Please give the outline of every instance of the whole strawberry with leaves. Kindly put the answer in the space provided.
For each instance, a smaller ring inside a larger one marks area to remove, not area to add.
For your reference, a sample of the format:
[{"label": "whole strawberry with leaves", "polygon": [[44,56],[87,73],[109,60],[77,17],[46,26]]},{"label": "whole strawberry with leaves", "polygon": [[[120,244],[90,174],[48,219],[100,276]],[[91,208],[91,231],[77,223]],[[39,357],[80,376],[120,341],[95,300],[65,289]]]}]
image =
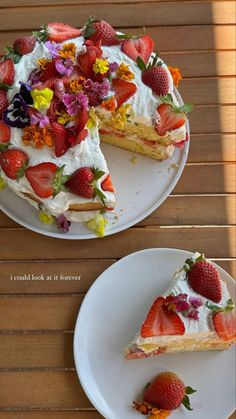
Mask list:
[{"label": "whole strawberry with leaves", "polygon": [[94,16],[90,16],[90,17],[85,25],[84,36],[85,39],[89,39],[94,42],[101,42],[101,45],[104,45],[109,46],[118,44],[121,42],[117,37],[116,31],[114,29],[108,22],[101,20],[95,20]]}]

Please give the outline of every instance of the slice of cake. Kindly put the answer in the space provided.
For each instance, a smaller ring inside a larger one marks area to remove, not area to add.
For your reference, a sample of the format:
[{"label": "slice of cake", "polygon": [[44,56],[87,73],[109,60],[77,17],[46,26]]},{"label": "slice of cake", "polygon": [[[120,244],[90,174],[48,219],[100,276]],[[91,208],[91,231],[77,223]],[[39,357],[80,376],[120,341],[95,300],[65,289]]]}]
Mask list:
[{"label": "slice of cake", "polygon": [[196,253],[190,259],[186,260],[184,267],[175,274],[170,286],[164,294],[158,297],[153,303],[137,335],[134,339],[125,349],[125,359],[144,358],[164,353],[171,353],[188,351],[209,350],[213,349],[218,350],[227,349],[236,342],[236,316],[234,304],[229,294],[226,284],[222,281],[216,268],[211,262],[206,260],[203,255]]},{"label": "slice of cake", "polygon": [[168,68],[161,59],[153,55],[154,42],[149,35],[132,36],[118,34],[107,22],[90,20],[81,30],[62,23],[51,23],[43,27],[37,34],[17,39],[0,65],[0,115],[2,119],[0,126],[1,152],[0,158],[1,174],[9,187],[17,194],[39,209],[54,217],[62,217],[70,221],[81,221],[90,220],[102,211],[112,210],[115,206],[115,191],[105,158],[100,148],[100,140],[160,160],[166,159],[172,155],[176,146],[182,146],[187,139],[186,132],[187,106],[180,106],[175,94],[172,76]]}]

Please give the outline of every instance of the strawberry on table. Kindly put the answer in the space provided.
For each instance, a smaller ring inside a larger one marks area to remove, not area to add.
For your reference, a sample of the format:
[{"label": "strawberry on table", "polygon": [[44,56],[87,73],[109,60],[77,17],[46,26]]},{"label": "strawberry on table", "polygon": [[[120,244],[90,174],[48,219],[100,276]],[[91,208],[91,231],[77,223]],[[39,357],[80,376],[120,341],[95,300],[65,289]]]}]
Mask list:
[{"label": "strawberry on table", "polygon": [[106,178],[105,178],[101,184],[101,186],[102,190],[112,192],[114,193],[115,191],[115,189],[112,183],[112,181],[110,175],[108,174]]},{"label": "strawberry on table", "polygon": [[158,297],[154,302],[148,314],[146,319],[141,328],[141,336],[145,338],[154,336],[177,335],[183,335],[185,332],[185,328],[184,324],[179,316],[176,312],[169,310],[165,307],[166,299],[163,297]]},{"label": "strawberry on table", "polygon": [[10,85],[13,83],[15,74],[15,71],[13,62],[11,58],[8,58],[0,62],[0,84],[4,83],[2,84]]},{"label": "strawberry on table", "polygon": [[10,140],[11,134],[10,127],[7,125],[2,121],[0,121],[0,151],[4,150],[8,145]]},{"label": "strawberry on table", "polygon": [[113,80],[112,78],[112,89],[114,92],[115,98],[117,103],[117,107],[119,107],[131,97],[132,97],[137,90],[137,86],[134,83],[123,80],[118,78],[114,78]]},{"label": "strawberry on table", "polygon": [[213,314],[212,315],[213,324],[216,332],[220,338],[226,341],[228,341],[236,338],[236,313],[235,306],[232,300],[233,299],[229,299],[225,307],[220,307],[207,303],[207,307],[211,309]]},{"label": "strawberry on table", "polygon": [[0,117],[7,108],[9,104],[8,97],[7,99],[7,94],[6,90],[0,89]]},{"label": "strawberry on table", "polygon": [[36,41],[36,37],[33,35],[29,35],[31,36],[26,36],[18,38],[14,41],[13,46],[15,52],[21,56],[29,53],[32,52],[35,46]]},{"label": "strawberry on table", "polygon": [[135,36],[123,35],[118,35],[119,38],[124,38],[124,41],[122,42],[121,49],[124,53],[136,62],[138,57],[142,59],[145,64],[147,63],[153,51],[154,46],[154,42],[152,38],[148,35]]},{"label": "strawberry on table", "polygon": [[85,39],[89,39],[93,41],[94,42],[101,42],[101,45],[112,46],[110,45],[115,45],[120,43],[120,41],[117,37],[116,31],[114,29],[108,22],[101,20],[95,20],[94,17],[90,17],[87,23],[86,24],[84,34]]},{"label": "strawberry on table", "polygon": [[61,124],[57,122],[52,122],[51,125],[53,136],[54,140],[55,152],[56,157],[60,157],[66,153],[69,147],[69,143],[67,141],[68,133],[66,128]]},{"label": "strawberry on table", "polygon": [[78,169],[74,172],[66,183],[66,187],[74,194],[88,199],[92,199],[98,196],[104,202],[105,196],[99,188],[98,189],[97,180],[100,179],[104,174],[104,172],[97,169],[92,168],[88,167],[83,167]]},{"label": "strawberry on table", "polygon": [[71,38],[78,37],[81,35],[81,29],[76,28],[72,26],[65,24],[61,22],[52,22],[42,26],[40,31],[36,32],[35,31],[35,35],[39,40],[43,41],[48,40],[58,42],[58,43],[62,42]]},{"label": "strawberry on table", "polygon": [[25,172],[25,175],[29,182],[36,195],[42,198],[48,198],[55,195],[61,191],[66,190],[64,185],[68,177],[63,175],[64,165],[59,168],[56,164],[49,162],[45,162],[37,165],[28,167]]},{"label": "strawberry on table", "polygon": [[1,168],[8,178],[16,180],[23,176],[27,165],[28,159],[28,155],[23,151],[19,149],[9,149],[0,153],[0,164]]},{"label": "strawberry on table", "polygon": [[189,284],[194,291],[203,296],[217,303],[219,303],[222,297],[222,293],[220,276],[215,266],[211,263],[205,260],[204,256],[202,255],[194,261],[192,259],[188,259],[185,263],[185,268],[187,272],[187,277]]}]

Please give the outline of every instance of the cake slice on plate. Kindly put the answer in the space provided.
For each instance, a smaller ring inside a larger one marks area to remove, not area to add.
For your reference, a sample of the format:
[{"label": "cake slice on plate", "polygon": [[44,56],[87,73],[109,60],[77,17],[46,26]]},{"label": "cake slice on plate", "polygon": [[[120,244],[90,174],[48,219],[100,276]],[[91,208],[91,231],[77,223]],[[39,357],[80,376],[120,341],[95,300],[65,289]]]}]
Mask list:
[{"label": "cake slice on plate", "polygon": [[156,298],[151,307],[138,333],[134,339],[125,349],[125,359],[144,358],[164,353],[171,353],[188,351],[209,350],[218,350],[227,349],[236,342],[236,316],[234,303],[229,294],[226,283],[222,281],[216,267],[201,254],[195,253],[191,258],[186,260],[184,267],[175,274],[170,286],[164,294]]}]

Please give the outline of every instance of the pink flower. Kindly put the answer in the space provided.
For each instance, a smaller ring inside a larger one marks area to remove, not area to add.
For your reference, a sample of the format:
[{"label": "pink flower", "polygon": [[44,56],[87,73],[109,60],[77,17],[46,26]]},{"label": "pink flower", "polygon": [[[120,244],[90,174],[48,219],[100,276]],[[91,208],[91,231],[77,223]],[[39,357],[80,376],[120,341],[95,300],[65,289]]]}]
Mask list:
[{"label": "pink flower", "polygon": [[203,299],[200,297],[198,297],[190,296],[189,299],[190,304],[195,308],[197,308],[203,305]]},{"label": "pink flower", "polygon": [[73,62],[71,58],[68,58],[65,60],[60,59],[55,61],[55,65],[56,69],[57,70],[59,74],[64,75],[67,77],[68,77],[72,74],[73,70]]},{"label": "pink flower", "polygon": [[65,87],[62,81],[58,79],[56,79],[54,85],[54,92],[55,96],[59,98],[61,100],[65,92],[66,92]]},{"label": "pink flower", "polygon": [[38,112],[37,112],[30,114],[30,121],[31,125],[39,125],[40,128],[44,128],[48,123],[49,125],[49,119],[48,117],[43,115]]},{"label": "pink flower", "polygon": [[64,233],[65,231],[65,233],[69,231],[69,229],[71,222],[67,220],[65,216],[63,215],[61,215],[56,218],[56,223],[58,228],[63,230]]},{"label": "pink flower", "polygon": [[78,92],[75,94],[67,94],[67,93],[63,95],[62,102],[65,104],[68,114],[73,116],[78,114],[81,110],[82,109],[89,110],[88,101],[88,97],[82,92]]},{"label": "pink flower", "polygon": [[197,320],[198,322],[199,318],[199,313],[197,309],[193,308],[194,309],[190,309],[187,315],[187,318],[194,319],[192,320]]},{"label": "pink flower", "polygon": [[90,106],[95,106],[99,105],[102,101],[108,94],[110,90],[111,86],[109,81],[107,79],[103,79],[101,83],[92,81],[91,79],[87,79],[84,83],[84,90],[89,99],[89,102]]}]

